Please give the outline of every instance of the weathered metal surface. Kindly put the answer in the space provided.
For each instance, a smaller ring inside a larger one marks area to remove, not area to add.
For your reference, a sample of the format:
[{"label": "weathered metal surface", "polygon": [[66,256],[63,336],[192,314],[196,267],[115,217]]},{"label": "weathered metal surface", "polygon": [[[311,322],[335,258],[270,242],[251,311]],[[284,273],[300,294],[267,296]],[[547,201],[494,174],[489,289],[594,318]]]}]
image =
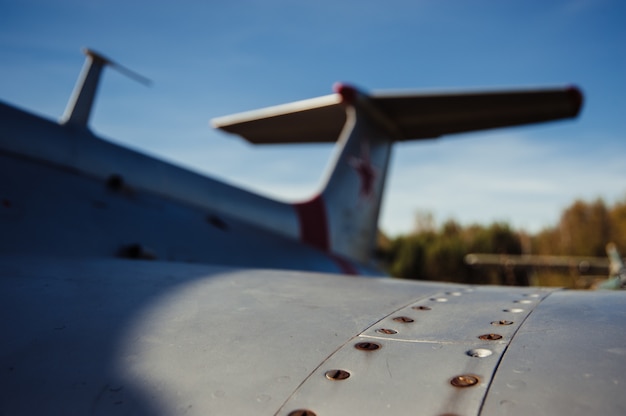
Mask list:
[{"label": "weathered metal surface", "polygon": [[[298,223],[291,205],[262,196],[143,154],[102,139],[85,129],[72,129],[25,112],[0,102],[0,152],[37,161],[44,164],[104,181],[112,175],[116,174],[126,178],[133,189],[230,216],[266,229],[283,236],[298,237]],[[22,180],[21,187],[31,187],[32,178],[16,176]]]},{"label": "weathered metal surface", "polygon": [[[340,272],[341,268],[333,258],[307,245],[294,243],[293,239],[281,236],[216,210],[183,204],[136,188],[132,178],[112,174],[107,181],[54,167],[26,159],[8,156],[0,152],[1,197],[5,203],[0,206],[0,229],[6,237],[0,240],[0,253],[101,258],[120,256],[191,262],[228,266],[291,269],[313,269],[326,272]],[[355,264],[355,269],[364,274],[375,271]],[[216,198],[219,194],[219,189],[214,189]]]},{"label": "weathered metal surface", "polygon": [[[368,415],[391,414],[414,414],[429,415],[452,414],[477,414],[495,367],[504,348],[502,343],[490,347],[494,354],[485,358],[478,358],[467,355],[469,346],[463,343],[437,343],[403,342],[388,340],[377,341],[382,347],[372,351],[358,350],[353,346],[364,338],[356,338],[344,346],[318,368],[294,394],[278,414],[285,415],[296,409],[308,409],[320,415],[359,414]],[[327,370],[337,368],[351,373],[350,378],[338,381],[330,381],[324,375]],[[453,386],[453,380],[460,375],[470,375],[478,380],[475,385],[463,388]]]},{"label": "weathered metal surface", "polygon": [[[406,306],[365,331],[362,335],[367,337],[426,342],[455,342],[476,343],[480,336],[496,333],[502,336],[502,340],[490,340],[491,345],[494,342],[508,342],[527,316],[549,291],[533,288],[508,288],[451,286],[448,290],[435,293],[428,298]],[[492,321],[508,320],[514,323],[510,325],[492,325]],[[378,329],[389,329],[397,332],[392,334],[381,334]],[[415,322],[406,322],[399,318],[412,318]]]},{"label": "weathered metal surface", "polygon": [[277,411],[302,382],[332,353],[375,321],[414,300],[442,290],[443,285],[419,285],[387,279],[373,280],[293,272],[239,270],[174,263],[114,260],[78,260],[12,256],[0,258],[0,326],[3,341],[0,345],[0,414],[140,414],[271,414]]},{"label": "weathered metal surface", "polygon": [[[384,279],[362,279],[310,273],[233,269],[153,261],[100,260],[5,256],[0,258],[0,329],[4,340],[0,345],[0,412],[7,414],[261,414],[451,414],[545,414],[623,414],[625,399],[620,390],[626,382],[623,324],[626,299],[621,293],[544,292],[532,289],[473,287]],[[500,339],[480,338],[490,334],[502,335]]]},{"label": "weathered metal surface", "polygon": [[[514,334],[532,310],[550,292],[536,289],[451,286],[442,291],[434,292],[429,296],[409,304],[376,322],[357,337],[346,344],[319,367],[294,394],[279,413],[287,415],[294,410],[306,409],[318,414],[406,414],[415,412],[426,415],[453,414],[478,414],[486,391],[503,353]],[[350,377],[332,384],[325,375],[329,369],[340,369],[350,373]],[[511,325],[493,326],[492,321],[506,318],[515,319]],[[481,338],[481,336],[497,327],[502,336]]]},{"label": "weathered metal surface", "polygon": [[626,414],[626,397],[624,390],[626,383],[626,298],[623,293],[601,292],[579,292],[569,291],[553,293],[537,307],[517,334],[507,351],[490,388],[483,409],[483,415],[527,415],[531,414],[596,415],[611,415]]}]

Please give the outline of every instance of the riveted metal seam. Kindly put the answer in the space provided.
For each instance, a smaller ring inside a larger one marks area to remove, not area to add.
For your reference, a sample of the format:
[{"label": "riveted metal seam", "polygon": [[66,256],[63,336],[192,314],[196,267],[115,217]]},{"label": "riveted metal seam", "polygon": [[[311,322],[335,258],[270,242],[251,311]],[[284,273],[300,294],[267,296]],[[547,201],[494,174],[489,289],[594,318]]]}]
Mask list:
[{"label": "riveted metal seam", "polygon": [[478,415],[482,414],[483,408],[490,391],[492,384],[499,367],[507,353],[508,349],[510,345],[513,341],[518,332],[522,327],[526,321],[539,305],[552,294],[558,291],[562,291],[564,289],[550,290],[546,295],[539,299],[525,317],[519,324],[506,344],[506,346],[501,354],[499,355],[498,360],[494,367],[494,369],[489,379],[489,383],[483,396],[478,411]]},{"label": "riveted metal seam", "polygon": [[[406,303],[391,312],[380,319],[374,322],[350,338],[333,351],[325,358],[321,361],[319,365],[314,368],[291,393],[280,406],[274,414],[274,416],[277,416],[281,411],[304,384],[327,362],[339,351],[349,344],[360,338],[373,338],[375,337],[362,336],[363,333],[378,324],[392,315],[397,313],[401,310],[406,308],[410,305],[432,297],[434,296],[430,294],[428,295],[421,296]],[[380,340],[388,340],[390,339],[381,337]]]}]

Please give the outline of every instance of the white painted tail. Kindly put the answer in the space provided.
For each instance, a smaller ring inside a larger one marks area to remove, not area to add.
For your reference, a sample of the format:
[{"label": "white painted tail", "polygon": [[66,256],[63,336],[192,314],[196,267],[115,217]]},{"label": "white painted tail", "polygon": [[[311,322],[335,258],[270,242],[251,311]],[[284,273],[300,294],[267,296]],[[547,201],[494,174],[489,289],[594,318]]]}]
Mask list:
[{"label": "white painted tail", "polygon": [[430,94],[385,94],[367,95],[351,87],[340,84],[335,88],[337,94],[212,120],[214,126],[242,136],[251,142],[259,144],[276,143],[330,142],[339,137],[335,154],[321,192],[306,202],[294,204],[299,225],[299,239],[324,251],[366,263],[370,262],[374,253],[379,212],[389,163],[392,143],[396,141],[433,138],[448,134],[499,127],[534,123],[576,116],[582,104],[582,94],[575,87],[535,90]]},{"label": "white painted tail", "polygon": [[400,138],[394,125],[381,113],[369,103],[367,97],[350,87],[338,86],[337,91],[345,105],[346,121],[338,141],[334,159],[330,164],[325,183],[320,194],[310,201],[296,205],[302,230],[302,239],[324,250],[340,254],[362,262],[369,262],[375,249],[378,219],[391,152],[392,142]]}]

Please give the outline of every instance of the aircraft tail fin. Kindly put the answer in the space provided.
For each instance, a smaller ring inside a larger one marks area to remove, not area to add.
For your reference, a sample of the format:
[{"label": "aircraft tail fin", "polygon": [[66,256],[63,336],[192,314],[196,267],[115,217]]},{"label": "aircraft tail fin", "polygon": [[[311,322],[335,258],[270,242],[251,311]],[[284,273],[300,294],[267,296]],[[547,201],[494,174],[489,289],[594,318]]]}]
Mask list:
[{"label": "aircraft tail fin", "polygon": [[608,243],[606,247],[607,255],[609,259],[609,278],[604,282],[599,285],[599,289],[609,289],[613,290],[618,289],[626,289],[626,268],[615,243]]},{"label": "aircraft tail fin", "polygon": [[332,142],[338,139],[337,150],[332,161],[321,193],[308,201],[294,205],[300,226],[300,239],[316,247],[366,263],[371,260],[375,249],[379,211],[393,142],[398,141],[433,138],[448,134],[541,122],[577,116],[583,101],[581,92],[576,87],[536,90],[425,94],[365,94],[354,88],[343,84],[336,84],[335,94],[285,105],[215,119],[211,122],[215,127],[240,135],[254,144]]},{"label": "aircraft tail fin", "polygon": [[103,68],[107,65],[115,68],[119,71],[143,84],[150,85],[150,80],[116,63],[110,59],[92,50],[86,48],[82,50],[86,56],[86,60],[74,90],[63,115],[61,118],[61,124],[83,127],[86,128],[88,124]]}]

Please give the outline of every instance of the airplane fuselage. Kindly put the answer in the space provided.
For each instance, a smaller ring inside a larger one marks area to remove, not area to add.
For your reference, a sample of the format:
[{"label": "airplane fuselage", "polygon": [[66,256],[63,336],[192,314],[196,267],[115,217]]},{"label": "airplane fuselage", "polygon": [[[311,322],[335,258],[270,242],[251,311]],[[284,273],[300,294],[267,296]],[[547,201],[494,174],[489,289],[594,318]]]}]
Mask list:
[{"label": "airplane fuselage", "polygon": [[293,205],[273,200],[198,174],[99,138],[87,129],[56,123],[0,103],[0,151],[4,201],[2,220],[4,231],[15,237],[0,242],[0,250],[10,253],[45,253],[54,255],[108,257],[124,256],[227,265],[334,272],[372,274],[381,274],[375,270],[323,252],[299,241],[299,224],[296,210]]}]

